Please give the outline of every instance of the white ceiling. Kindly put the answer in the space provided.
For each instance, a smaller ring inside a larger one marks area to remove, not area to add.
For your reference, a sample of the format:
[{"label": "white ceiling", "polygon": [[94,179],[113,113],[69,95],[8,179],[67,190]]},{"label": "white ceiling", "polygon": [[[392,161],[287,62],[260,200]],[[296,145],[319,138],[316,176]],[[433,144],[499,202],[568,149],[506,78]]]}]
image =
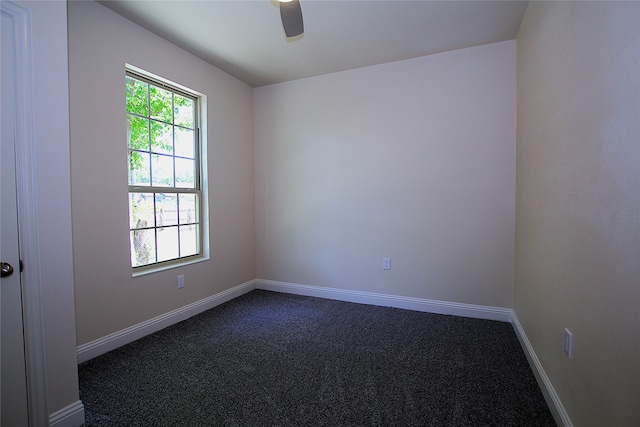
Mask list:
[{"label": "white ceiling", "polygon": [[254,87],[421,56],[451,50],[508,40],[515,38],[527,5],[527,1],[469,1],[331,0],[300,0],[304,21],[304,35],[289,40],[284,36],[277,0],[105,0],[100,3]]}]

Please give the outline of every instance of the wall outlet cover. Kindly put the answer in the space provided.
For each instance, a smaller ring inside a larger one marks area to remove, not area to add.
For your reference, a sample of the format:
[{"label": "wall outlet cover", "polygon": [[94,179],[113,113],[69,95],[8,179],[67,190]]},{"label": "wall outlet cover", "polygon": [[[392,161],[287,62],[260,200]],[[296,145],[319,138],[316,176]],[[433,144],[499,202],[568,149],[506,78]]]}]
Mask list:
[{"label": "wall outlet cover", "polygon": [[566,327],[565,330],[565,334],[564,349],[565,353],[570,360],[572,357],[572,334]]}]

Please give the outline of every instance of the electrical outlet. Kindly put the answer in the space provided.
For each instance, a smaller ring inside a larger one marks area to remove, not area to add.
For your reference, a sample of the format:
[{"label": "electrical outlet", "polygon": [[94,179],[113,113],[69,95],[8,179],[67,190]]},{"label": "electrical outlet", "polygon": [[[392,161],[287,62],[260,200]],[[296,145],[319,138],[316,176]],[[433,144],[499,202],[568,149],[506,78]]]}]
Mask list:
[{"label": "electrical outlet", "polygon": [[569,359],[572,359],[572,333],[566,328],[565,327],[565,332],[564,349],[565,353]]},{"label": "electrical outlet", "polygon": [[184,275],[181,275],[177,276],[177,286],[179,289],[184,287],[185,285],[185,280]]},{"label": "electrical outlet", "polygon": [[389,258],[383,258],[383,269],[386,270],[390,270],[391,268],[391,259]]}]

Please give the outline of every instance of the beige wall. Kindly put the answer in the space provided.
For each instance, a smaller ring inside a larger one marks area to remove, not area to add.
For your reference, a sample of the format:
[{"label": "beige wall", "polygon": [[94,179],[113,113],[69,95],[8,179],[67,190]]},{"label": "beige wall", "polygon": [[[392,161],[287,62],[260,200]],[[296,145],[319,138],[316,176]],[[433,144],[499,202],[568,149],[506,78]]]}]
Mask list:
[{"label": "beige wall", "polygon": [[[631,425],[640,420],[640,286],[640,191],[640,73],[640,3],[531,2],[517,40],[517,160],[516,155],[516,42],[510,41],[253,89],[93,2],[69,2],[69,54],[73,251],[78,345],[88,342],[255,278],[501,307],[513,308],[574,425]],[[125,63],[131,63],[208,95],[211,261],[132,279],[129,258],[123,76]],[[73,316],[65,286],[51,286],[48,320],[62,323]],[[75,396],[75,381],[57,381],[64,368],[49,380],[64,387],[58,407]],[[574,333],[574,356],[569,361],[563,353],[563,331],[566,326]],[[382,257],[392,257],[392,271],[381,270]],[[176,289],[177,274],[185,274],[186,288]]]},{"label": "beige wall", "polygon": [[[640,426],[640,2],[530,2],[518,36],[518,103],[516,273],[514,309],[534,349],[571,419],[576,426]],[[573,360],[564,355],[564,327],[573,332]]]},{"label": "beige wall", "polygon": [[[515,193],[515,40],[258,88],[254,92],[254,142],[255,146],[257,273],[259,278],[304,284],[502,307],[512,306]],[[392,257],[392,270],[382,271],[382,257]]]},{"label": "beige wall", "polygon": [[[252,88],[94,2],[69,2],[69,60],[74,268],[78,344],[82,344],[152,318],[255,278],[254,206],[253,199]],[[197,264],[133,278],[129,255],[125,118],[124,111],[124,75],[126,62],[207,95],[209,199],[211,259]],[[177,289],[176,276],[185,274],[186,288]]]}]

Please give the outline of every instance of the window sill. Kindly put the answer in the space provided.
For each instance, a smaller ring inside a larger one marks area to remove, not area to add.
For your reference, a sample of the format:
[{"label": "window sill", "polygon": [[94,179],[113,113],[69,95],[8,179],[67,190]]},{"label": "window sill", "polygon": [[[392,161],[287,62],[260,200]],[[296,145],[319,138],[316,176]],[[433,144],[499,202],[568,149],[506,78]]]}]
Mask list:
[{"label": "window sill", "polygon": [[195,258],[187,260],[178,260],[164,264],[143,269],[133,271],[132,276],[133,278],[143,276],[150,274],[173,269],[207,261],[211,258],[207,255]]}]

